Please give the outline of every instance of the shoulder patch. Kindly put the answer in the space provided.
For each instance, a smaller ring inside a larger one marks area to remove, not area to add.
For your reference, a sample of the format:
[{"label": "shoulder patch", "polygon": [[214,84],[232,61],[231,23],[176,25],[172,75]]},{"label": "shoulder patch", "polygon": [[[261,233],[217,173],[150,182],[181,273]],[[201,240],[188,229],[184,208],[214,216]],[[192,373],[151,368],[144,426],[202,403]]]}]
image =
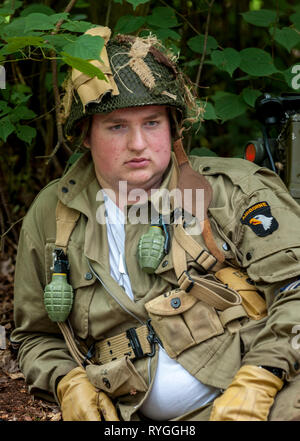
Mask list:
[{"label": "shoulder patch", "polygon": [[255,204],[245,210],[240,220],[242,224],[247,225],[253,230],[256,235],[263,237],[273,233],[278,228],[278,224],[277,220],[273,217],[271,213],[271,209],[269,205],[266,201],[262,201]]}]

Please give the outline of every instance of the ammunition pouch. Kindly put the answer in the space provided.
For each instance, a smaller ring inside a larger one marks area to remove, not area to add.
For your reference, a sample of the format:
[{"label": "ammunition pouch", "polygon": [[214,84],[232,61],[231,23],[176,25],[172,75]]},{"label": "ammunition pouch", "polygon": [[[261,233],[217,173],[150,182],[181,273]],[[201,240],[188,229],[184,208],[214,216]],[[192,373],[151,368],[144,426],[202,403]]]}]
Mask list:
[{"label": "ammunition pouch", "polygon": [[154,327],[166,351],[170,357],[175,358],[185,350],[202,342],[214,336],[220,335],[225,331],[218,315],[213,307],[188,294],[182,290],[177,289],[168,292],[148,302],[145,306]]},{"label": "ammunition pouch", "polygon": [[134,395],[139,392],[145,392],[148,388],[143,378],[138,372],[131,361],[127,356],[123,356],[122,358],[114,360],[104,364],[100,365],[93,364],[86,367],[86,372],[90,382],[97,388],[99,388],[113,398],[129,394]]}]

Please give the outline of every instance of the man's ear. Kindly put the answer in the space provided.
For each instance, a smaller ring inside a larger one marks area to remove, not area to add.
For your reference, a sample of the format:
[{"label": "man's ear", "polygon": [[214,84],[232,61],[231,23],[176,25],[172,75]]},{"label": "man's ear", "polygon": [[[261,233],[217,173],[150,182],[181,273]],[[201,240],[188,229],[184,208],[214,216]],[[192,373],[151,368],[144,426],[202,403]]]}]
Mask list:
[{"label": "man's ear", "polygon": [[92,118],[88,118],[82,122],[81,130],[82,136],[83,141],[82,142],[85,147],[89,149],[90,149],[91,145],[90,144],[90,135],[92,122]]},{"label": "man's ear", "polygon": [[90,136],[88,135],[87,134],[83,140],[83,144],[85,148],[86,147],[88,149],[90,149]]}]

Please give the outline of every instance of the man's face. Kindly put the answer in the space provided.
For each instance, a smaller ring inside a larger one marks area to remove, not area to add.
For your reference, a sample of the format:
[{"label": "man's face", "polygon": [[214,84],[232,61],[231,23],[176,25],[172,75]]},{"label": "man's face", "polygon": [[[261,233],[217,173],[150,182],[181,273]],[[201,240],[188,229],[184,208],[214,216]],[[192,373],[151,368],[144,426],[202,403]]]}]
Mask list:
[{"label": "man's face", "polygon": [[97,176],[103,187],[112,189],[117,192],[119,181],[127,181],[128,192],[136,187],[148,191],[152,188],[158,188],[161,182],[163,174],[169,164],[171,152],[171,141],[169,117],[166,106],[147,106],[130,108],[119,109],[108,114],[102,114],[94,115],[89,136],[85,139],[85,145],[90,148]]}]

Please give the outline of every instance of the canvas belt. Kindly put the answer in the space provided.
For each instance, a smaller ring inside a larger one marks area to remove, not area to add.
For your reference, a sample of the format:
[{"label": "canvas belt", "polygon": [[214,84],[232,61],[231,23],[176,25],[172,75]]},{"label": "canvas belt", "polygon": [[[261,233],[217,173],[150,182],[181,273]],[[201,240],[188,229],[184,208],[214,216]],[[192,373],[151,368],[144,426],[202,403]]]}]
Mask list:
[{"label": "canvas belt", "polygon": [[155,353],[155,343],[160,343],[159,339],[156,335],[151,324],[149,319],[146,324],[136,328],[131,328],[120,334],[100,341],[95,343],[94,348],[93,360],[97,363],[104,364],[123,357],[127,356],[130,360],[142,358],[146,356],[152,357]]}]

